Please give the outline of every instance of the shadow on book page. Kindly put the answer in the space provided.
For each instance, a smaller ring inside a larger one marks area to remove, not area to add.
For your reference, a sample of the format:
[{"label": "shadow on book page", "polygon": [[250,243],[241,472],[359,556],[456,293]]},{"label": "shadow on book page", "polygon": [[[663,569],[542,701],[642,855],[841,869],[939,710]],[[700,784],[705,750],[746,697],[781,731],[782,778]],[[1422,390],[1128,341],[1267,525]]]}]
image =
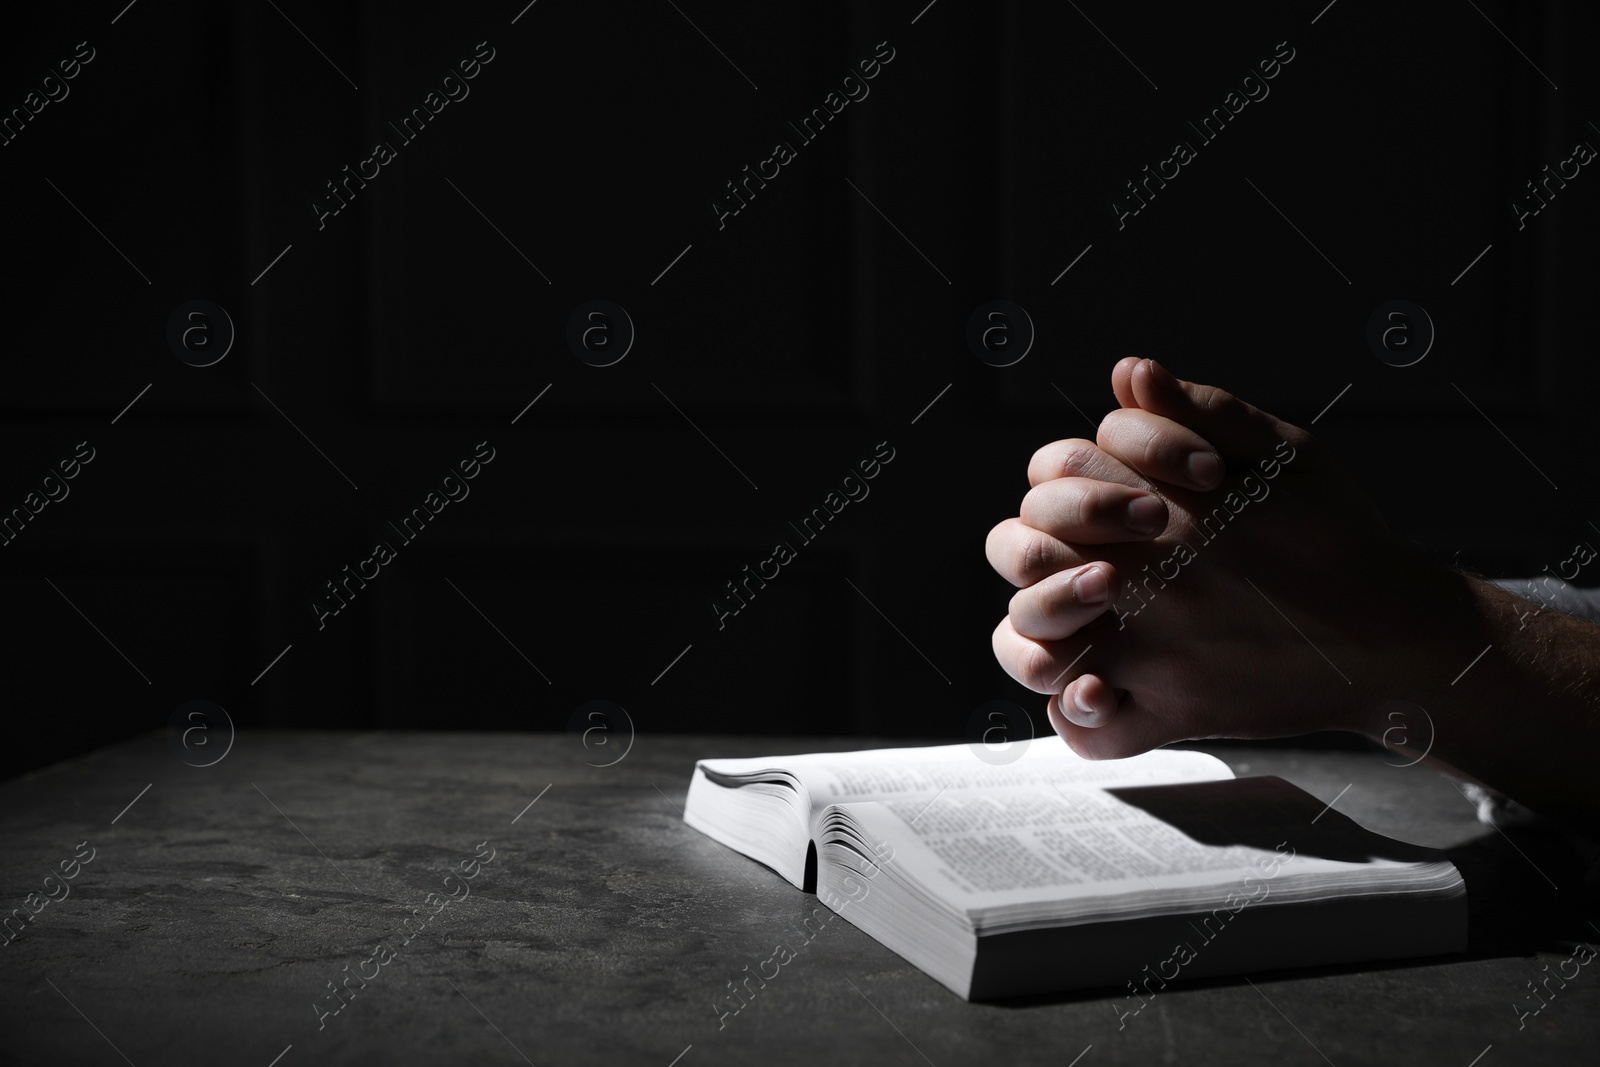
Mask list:
[{"label": "shadow on book page", "polygon": [[1242,845],[1271,851],[1281,842],[1288,840],[1299,854],[1332,860],[1362,862],[1377,858],[1404,861],[1425,861],[1439,856],[1437,850],[1400,842],[1368,830],[1300,788],[1276,776],[1259,776],[1210,782],[1111,788],[1106,792],[1156,817],[1204,846]]}]

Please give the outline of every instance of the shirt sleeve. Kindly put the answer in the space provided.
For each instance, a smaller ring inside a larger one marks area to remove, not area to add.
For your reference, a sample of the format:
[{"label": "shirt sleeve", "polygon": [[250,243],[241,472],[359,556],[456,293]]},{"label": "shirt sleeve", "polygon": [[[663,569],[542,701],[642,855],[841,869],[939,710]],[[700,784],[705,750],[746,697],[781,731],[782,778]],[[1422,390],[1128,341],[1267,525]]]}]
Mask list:
[{"label": "shirt sleeve", "polygon": [[1550,576],[1534,578],[1496,579],[1493,584],[1510,593],[1546,609],[1600,624],[1600,588],[1582,588]]},{"label": "shirt sleeve", "polygon": [[[1534,578],[1498,579],[1492,581],[1496,586],[1545,610],[1550,610],[1600,624],[1600,588],[1582,588],[1550,576]],[[1499,828],[1539,823],[1543,821],[1536,813],[1497,791],[1469,782],[1461,782],[1461,787],[1467,797],[1476,804],[1479,821]],[[1600,859],[1596,860],[1591,877],[1600,878]]]}]

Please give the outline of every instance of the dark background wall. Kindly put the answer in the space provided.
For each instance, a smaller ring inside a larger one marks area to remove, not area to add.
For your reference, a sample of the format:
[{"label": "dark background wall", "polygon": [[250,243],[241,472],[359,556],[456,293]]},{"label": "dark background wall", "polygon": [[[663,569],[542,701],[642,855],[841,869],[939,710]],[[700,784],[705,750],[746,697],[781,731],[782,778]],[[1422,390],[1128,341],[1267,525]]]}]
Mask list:
[{"label": "dark background wall", "polygon": [[[624,707],[638,730],[962,736],[974,708],[996,698],[1043,710],[992,662],[988,636],[1010,592],[982,558],[985,531],[1018,508],[1031,450],[1055,437],[1088,436],[1112,401],[1109,367],[1125,354],[1158,356],[1182,376],[1219,383],[1303,426],[1339,397],[1315,427],[1363,478],[1398,532],[1441,557],[1494,575],[1535,572],[1593,533],[1594,253],[1600,182],[1588,166],[1520,229],[1510,201],[1582,140],[1600,146],[1590,6],[1493,3],[969,4],[498,3],[491,5],[111,2],[7,12],[0,103],[9,113],[85,40],[94,57],[3,145],[6,357],[0,368],[0,509],[16,508],[84,440],[95,458],[0,551],[10,774],[164,724],[185,700],[213,700],[240,726],[559,730],[591,699]],[[1285,40],[1295,56],[1222,133],[1120,229],[1110,202]],[[496,458],[321,629],[313,603],[484,440]],[[1038,335],[1025,359],[1003,369],[980,361],[966,342],[973,309],[999,297],[1026,308]],[[1368,316],[1394,298],[1424,306],[1438,337],[1420,364],[1392,367],[1367,345]],[[567,345],[568,317],[594,298],[625,307],[637,336],[620,363],[590,366]],[[189,366],[166,338],[175,308],[197,298],[225,308],[237,335],[220,363]],[[883,441],[895,458],[811,545],[787,531]],[[482,42],[494,55],[409,144],[391,128]],[[894,56],[811,144],[791,131],[860,61],[891,48]],[[786,537],[799,556],[720,629],[710,602]],[[782,139],[797,156],[721,226],[711,201]],[[384,139],[396,157],[320,224],[311,203]]]}]

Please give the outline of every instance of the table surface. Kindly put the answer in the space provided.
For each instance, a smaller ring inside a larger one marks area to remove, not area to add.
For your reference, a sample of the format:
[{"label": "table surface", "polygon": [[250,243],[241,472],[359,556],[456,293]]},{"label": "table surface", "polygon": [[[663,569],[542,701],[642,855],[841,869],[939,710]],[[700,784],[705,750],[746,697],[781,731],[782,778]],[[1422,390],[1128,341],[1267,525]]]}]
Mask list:
[{"label": "table surface", "polygon": [[[1380,833],[1448,850],[1469,884],[1472,944],[1466,955],[1415,962],[1266,973],[1168,987],[1121,1028],[1108,991],[999,1004],[967,1004],[845,921],[830,921],[739,1013],[720,1020],[713,1004],[810,914],[817,900],[684,825],[680,811],[695,758],[876,747],[872,740],[640,735],[617,764],[571,735],[241,732],[220,763],[194,768],[160,736],[136,738],[0,786],[0,891],[9,910],[54,894],[21,935],[0,949],[0,1063],[137,1064],[461,1063],[768,1064],[1010,1064],[1205,1063],[1468,1064],[1600,1063],[1600,968],[1571,962],[1578,942],[1600,943],[1581,908],[1583,860],[1557,832],[1503,834],[1481,824],[1451,781],[1424,767],[1391,767],[1377,754],[1202,744],[1242,774],[1280,774]],[[91,847],[94,856],[65,884],[45,877]],[[465,884],[451,872],[491,848],[495,857]],[[344,1008],[334,1016],[329,984],[355,973]],[[429,921],[401,948],[402,922],[416,913]],[[381,941],[395,951],[383,966],[369,962]],[[1548,980],[1536,1002],[1527,983]]]}]

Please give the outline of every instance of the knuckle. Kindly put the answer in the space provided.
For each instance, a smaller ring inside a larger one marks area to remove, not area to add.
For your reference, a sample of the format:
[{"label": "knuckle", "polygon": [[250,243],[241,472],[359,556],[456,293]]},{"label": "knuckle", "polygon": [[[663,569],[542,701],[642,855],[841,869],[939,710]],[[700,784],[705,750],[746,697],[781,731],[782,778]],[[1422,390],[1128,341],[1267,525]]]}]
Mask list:
[{"label": "knuckle", "polygon": [[1018,632],[1027,633],[1037,624],[1051,624],[1075,603],[1070,580],[1061,578],[1061,574],[1056,574],[1014,594],[1009,605],[1011,618]]},{"label": "knuckle", "polygon": [[1059,672],[1055,665],[1053,657],[1047,648],[1040,644],[1029,642],[1021,656],[1020,668],[1022,684],[1033,691],[1042,694],[1052,692],[1052,681]]},{"label": "knuckle", "polygon": [[1074,438],[1060,442],[1060,456],[1058,465],[1062,477],[1078,476],[1092,469],[1096,462],[1100,450],[1096,443],[1080,438]]},{"label": "knuckle", "polygon": [[1075,519],[1080,528],[1090,528],[1103,531],[1122,530],[1124,508],[1127,497],[1125,490],[1105,483],[1101,483],[1086,488],[1077,497]]},{"label": "knuckle", "polygon": [[1080,481],[1072,484],[1068,491],[1061,493],[1057,501],[1057,516],[1066,540],[1073,540],[1083,532],[1097,526],[1096,520],[1102,510],[1102,499],[1104,495],[1097,483]]},{"label": "knuckle", "polygon": [[1031,604],[1036,614],[1047,619],[1060,615],[1064,610],[1073,606],[1076,601],[1072,586],[1071,576],[1064,571],[1035,587],[1037,592]]},{"label": "knuckle", "polygon": [[1025,536],[1019,547],[1017,562],[1019,575],[1030,581],[1049,573],[1054,559],[1053,540],[1038,532],[1032,532]]},{"label": "knuckle", "polygon": [[1209,387],[1209,391],[1201,393],[1197,398],[1197,405],[1209,414],[1222,419],[1237,415],[1244,410],[1243,402],[1226,390],[1219,387]]},{"label": "knuckle", "polygon": [[1164,471],[1173,465],[1172,447],[1160,434],[1153,432],[1143,434],[1139,444],[1139,461],[1143,471]]}]

